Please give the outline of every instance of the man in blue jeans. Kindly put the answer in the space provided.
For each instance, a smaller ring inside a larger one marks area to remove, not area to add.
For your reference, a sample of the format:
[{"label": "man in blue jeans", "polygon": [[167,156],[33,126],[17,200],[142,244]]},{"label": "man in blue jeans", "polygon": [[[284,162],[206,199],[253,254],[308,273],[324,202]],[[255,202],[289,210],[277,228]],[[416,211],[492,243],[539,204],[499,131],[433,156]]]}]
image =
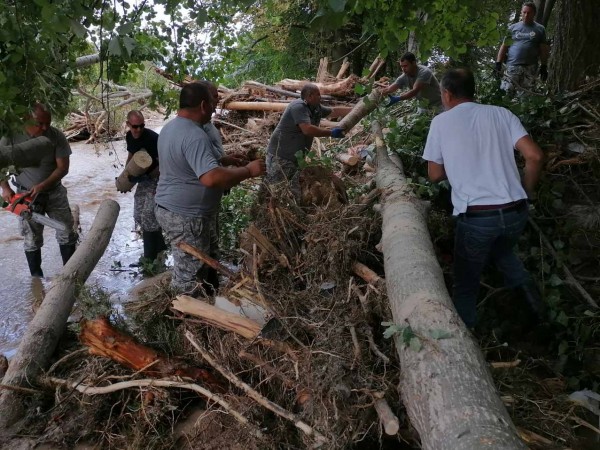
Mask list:
[{"label": "man in blue jeans", "polygon": [[[474,103],[475,83],[472,72],[467,69],[452,69],[447,72],[441,82],[441,95],[445,110],[432,121],[423,157],[428,163],[429,180],[435,182],[447,179],[452,187],[453,214],[458,216],[455,239],[453,300],[459,314],[469,328],[474,327],[476,320],[476,303],[482,271],[489,260],[504,274],[504,282],[507,287],[520,289],[528,304],[539,319],[543,313],[543,305],[536,287],[513,249],[526,224],[528,215],[527,196],[532,194],[540,175],[543,159],[543,152],[528,134],[517,117],[505,108]],[[514,156],[515,147],[525,159],[524,175],[521,180]]]}]

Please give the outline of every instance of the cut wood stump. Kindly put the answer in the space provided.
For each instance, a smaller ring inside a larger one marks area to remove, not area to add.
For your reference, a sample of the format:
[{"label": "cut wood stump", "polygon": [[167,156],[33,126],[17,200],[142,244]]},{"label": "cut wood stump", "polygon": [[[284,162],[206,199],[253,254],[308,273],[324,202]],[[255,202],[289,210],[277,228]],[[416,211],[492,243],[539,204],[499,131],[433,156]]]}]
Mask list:
[{"label": "cut wood stump", "polygon": [[156,378],[180,377],[189,378],[195,381],[200,381],[215,391],[224,392],[225,383],[219,380],[210,372],[205,369],[193,367],[179,359],[169,357],[165,354],[157,351],[138,342],[131,336],[113,327],[106,318],[99,318],[91,321],[85,320],[81,321],[80,341],[89,348],[90,354],[105,357],[137,372],[141,372],[148,376]]},{"label": "cut wood stump", "polygon": [[135,153],[124,169],[122,173],[116,178],[115,183],[118,191],[124,193],[128,192],[133,188],[135,184],[129,180],[129,177],[138,177],[144,175],[148,169],[152,164],[152,158],[146,151],[142,150]]}]

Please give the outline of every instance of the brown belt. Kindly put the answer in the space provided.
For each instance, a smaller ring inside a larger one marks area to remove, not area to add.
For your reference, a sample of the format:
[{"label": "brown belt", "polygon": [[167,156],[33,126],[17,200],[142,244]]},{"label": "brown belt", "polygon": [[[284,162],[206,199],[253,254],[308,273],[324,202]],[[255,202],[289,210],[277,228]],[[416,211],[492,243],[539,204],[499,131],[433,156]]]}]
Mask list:
[{"label": "brown belt", "polygon": [[521,200],[515,201],[503,204],[489,205],[474,205],[467,207],[466,213],[477,213],[483,211],[500,211],[507,212],[518,209],[521,207],[526,206],[527,202],[524,198]]}]

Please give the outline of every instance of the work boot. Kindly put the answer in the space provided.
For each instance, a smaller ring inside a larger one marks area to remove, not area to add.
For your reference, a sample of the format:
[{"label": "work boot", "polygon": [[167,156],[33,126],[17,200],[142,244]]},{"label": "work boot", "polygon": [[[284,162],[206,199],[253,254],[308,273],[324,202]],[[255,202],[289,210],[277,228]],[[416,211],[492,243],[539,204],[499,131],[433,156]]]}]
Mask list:
[{"label": "work boot", "polygon": [[145,231],[142,233],[144,253],[143,257],[150,261],[154,261],[157,257],[160,252],[167,249],[162,233],[162,229],[157,231]]},{"label": "work boot", "polygon": [[59,245],[60,251],[62,258],[63,264],[64,266],[74,253],[76,249],[76,245],[74,244],[66,244],[62,245]]},{"label": "work boot", "polygon": [[527,283],[516,288],[521,297],[525,300],[530,310],[533,314],[537,322],[540,323],[546,321],[546,307],[543,301],[539,290],[536,284],[532,281],[528,281]]},{"label": "work boot", "polygon": [[44,277],[43,272],[41,268],[41,249],[33,251],[27,251],[25,252],[31,276],[40,277]]}]

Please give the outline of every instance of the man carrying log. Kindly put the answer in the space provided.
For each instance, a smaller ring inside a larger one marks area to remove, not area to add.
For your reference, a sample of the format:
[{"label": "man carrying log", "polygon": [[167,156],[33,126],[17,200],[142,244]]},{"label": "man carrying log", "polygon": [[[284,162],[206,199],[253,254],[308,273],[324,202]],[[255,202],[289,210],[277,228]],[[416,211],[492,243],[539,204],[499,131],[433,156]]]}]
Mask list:
[{"label": "man carrying log", "polygon": [[[475,81],[470,69],[451,69],[444,75],[441,85],[441,96],[446,111],[433,119],[423,156],[428,162],[428,174],[432,183],[448,179],[452,187],[452,201],[457,219],[455,237],[454,262],[453,301],[460,316],[469,328],[474,327],[476,320],[476,304],[481,274],[488,260],[492,260],[504,276],[505,286],[519,290],[538,319],[543,319],[543,303],[534,282],[513,250],[527,222],[528,216],[528,194],[532,196],[542,168],[543,152],[528,134],[517,117],[505,108],[474,103]],[[524,175],[521,181],[514,156],[515,147],[525,159]]]},{"label": "man carrying log", "polygon": [[[42,158],[39,165],[21,168],[20,172],[12,182],[16,188],[17,193],[26,193],[33,198],[38,213],[45,214],[52,219],[65,224],[64,230],[56,230],[56,238],[58,242],[64,265],[75,251],[79,235],[74,231],[71,211],[67,196],[67,191],[60,181],[68,174],[70,161],[71,149],[64,134],[56,128],[51,126],[51,113],[43,104],[35,103],[31,115],[27,119],[25,127],[25,133],[0,139],[0,146],[10,146],[41,136],[47,137],[53,144],[55,150]],[[24,248],[31,276],[43,277],[41,251],[43,244],[43,235],[44,225],[31,220],[20,218],[20,224],[21,234],[24,238]],[[2,189],[2,196],[5,201],[10,202],[15,193],[7,181],[2,181],[0,185]]]},{"label": "man carrying log", "polygon": [[[389,107],[401,101],[416,98],[420,101],[418,112],[421,113],[427,110],[437,110],[442,106],[438,81],[431,70],[425,66],[417,64],[415,55],[407,51],[400,59],[399,63],[403,73],[390,85],[386,88],[382,89],[382,94],[389,96],[389,102],[385,105]],[[389,94],[401,88],[407,88],[410,89],[397,97]]]},{"label": "man carrying log", "polygon": [[126,142],[128,155],[126,164],[131,160],[137,151],[146,151],[152,159],[152,163],[144,174],[132,181],[138,182],[134,198],[134,221],[141,228],[143,241],[143,258],[150,263],[155,260],[160,252],[167,248],[162,233],[161,229],[154,212],[155,203],[154,199],[158,182],[159,174],[158,149],[158,134],[152,130],[145,128],[145,120],[141,111],[133,110],[127,114],[126,124],[130,130],[126,133]]},{"label": "man carrying log", "polygon": [[223,192],[246,179],[262,175],[266,169],[263,160],[255,160],[242,167],[222,167],[214,154],[210,140],[202,126],[209,122],[216,107],[216,101],[204,83],[194,82],[185,85],[181,90],[177,117],[171,121],[162,129],[158,141],[158,150],[161,174],[156,193],[156,216],[172,246],[174,265],[171,285],[176,291],[194,294],[201,293],[201,288],[211,288],[207,279],[208,267],[198,260],[179,249],[176,245],[182,240],[218,260],[218,245],[217,218]]},{"label": "man carrying log", "polygon": [[324,137],[341,138],[345,135],[341,128],[328,129],[319,127],[320,120],[325,117],[343,117],[352,109],[348,107],[337,107],[331,108],[321,105],[321,96],[319,88],[315,84],[309,83],[301,89],[301,98],[293,100],[286,108],[277,126],[270,139],[267,150],[267,174],[265,181],[269,184],[274,184],[286,181],[290,182],[290,189],[296,198],[300,198],[299,173],[298,158],[309,152],[314,137]]}]

